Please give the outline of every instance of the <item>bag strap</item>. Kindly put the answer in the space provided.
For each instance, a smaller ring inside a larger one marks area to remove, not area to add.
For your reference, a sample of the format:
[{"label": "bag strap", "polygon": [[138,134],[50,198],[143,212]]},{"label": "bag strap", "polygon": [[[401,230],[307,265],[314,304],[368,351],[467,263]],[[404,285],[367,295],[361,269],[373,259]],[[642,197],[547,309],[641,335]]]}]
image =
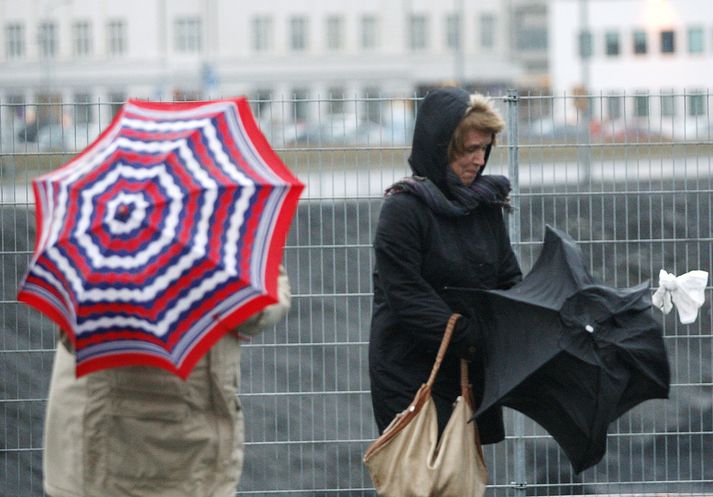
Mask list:
[{"label": "bag strap", "polygon": [[[432,387],[452,337],[453,332],[458,319],[462,317],[459,313],[453,313],[450,317],[447,323],[443,338],[436,357],[431,373],[427,382],[429,389]],[[461,359],[460,363],[461,375],[461,388],[469,388],[468,370],[467,361]]]},{"label": "bag strap", "polygon": [[470,383],[468,371],[468,364],[466,360],[462,359],[460,360],[461,380],[460,382],[461,386],[461,391],[468,390],[470,389]]}]

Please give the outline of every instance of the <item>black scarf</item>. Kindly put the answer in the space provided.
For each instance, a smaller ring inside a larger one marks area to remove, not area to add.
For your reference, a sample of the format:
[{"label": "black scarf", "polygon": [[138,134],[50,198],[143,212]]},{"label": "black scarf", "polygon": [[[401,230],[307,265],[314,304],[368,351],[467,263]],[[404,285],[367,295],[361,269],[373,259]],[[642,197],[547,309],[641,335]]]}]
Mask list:
[{"label": "black scarf", "polygon": [[448,199],[441,190],[428,178],[417,176],[407,177],[389,187],[386,191],[387,196],[400,192],[410,193],[420,198],[436,213],[448,217],[465,216],[469,214],[481,204],[501,206],[510,211],[511,207],[508,196],[511,189],[509,180],[505,176],[495,175],[481,175],[469,186],[464,185],[453,171],[448,168],[446,178],[447,186],[455,199]]}]

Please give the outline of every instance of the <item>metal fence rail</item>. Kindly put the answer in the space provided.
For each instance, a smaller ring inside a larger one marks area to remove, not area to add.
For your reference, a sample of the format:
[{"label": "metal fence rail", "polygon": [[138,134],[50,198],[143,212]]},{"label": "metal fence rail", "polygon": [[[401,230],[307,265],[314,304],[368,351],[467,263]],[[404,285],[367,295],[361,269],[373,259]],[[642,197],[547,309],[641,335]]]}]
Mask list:
[{"label": "metal fence rail", "polygon": [[[419,98],[276,99],[252,102],[260,124],[284,160],[307,185],[284,254],[294,296],[293,306],[286,320],[244,346],[242,398],[247,420],[246,461],[238,495],[375,495],[360,458],[366,446],[377,435],[371,412],[367,366],[367,349],[371,304],[372,238],[384,188],[408,173],[407,158],[414,112]],[[489,171],[507,174],[513,179],[515,211],[510,217],[511,234],[524,272],[537,258],[546,223],[562,228],[577,240],[587,256],[591,272],[608,285],[623,287],[650,280],[653,287],[660,268],[679,274],[692,269],[709,270],[713,256],[712,194],[713,190],[713,130],[708,93],[650,95],[644,104],[640,95],[544,96],[511,94],[493,97],[509,124],[488,165]],[[661,317],[673,372],[670,400],[648,401],[612,423],[605,460],[577,476],[561,451],[538,425],[515,412],[506,410],[507,440],[485,450],[491,478],[490,496],[589,494],[713,493],[713,323],[710,286],[699,318],[693,325],[681,326],[673,315]],[[42,426],[56,333],[50,321],[16,301],[17,283],[25,271],[34,243],[34,210],[30,184],[33,177],[66,161],[105,127],[119,102],[37,104],[0,101],[0,496],[42,496]],[[303,115],[317,116],[314,122],[302,121]]]}]

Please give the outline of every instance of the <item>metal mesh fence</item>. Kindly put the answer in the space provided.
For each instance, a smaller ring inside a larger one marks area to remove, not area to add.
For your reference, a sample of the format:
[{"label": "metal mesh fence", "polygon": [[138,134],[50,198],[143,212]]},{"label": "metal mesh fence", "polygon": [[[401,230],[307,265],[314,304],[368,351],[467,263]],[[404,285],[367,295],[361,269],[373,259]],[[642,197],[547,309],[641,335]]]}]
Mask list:
[{"label": "metal mesh fence", "polygon": [[[247,419],[246,460],[238,495],[375,495],[360,456],[377,434],[371,411],[367,365],[367,348],[371,306],[372,238],[384,188],[409,173],[407,161],[414,115],[419,98],[282,99],[253,100],[253,109],[266,135],[286,163],[307,184],[284,253],[293,291],[293,306],[285,321],[244,345],[241,397]],[[579,241],[594,276],[611,286],[626,287],[648,280],[654,285],[661,267],[678,275],[692,269],[710,269],[712,257],[713,129],[707,92],[692,94],[636,95],[545,96],[512,94],[493,97],[509,124],[490,160],[488,171],[507,174],[513,179],[515,212],[510,216],[511,235],[524,272],[528,271],[539,252],[546,223],[562,229]],[[673,374],[670,400],[647,401],[610,425],[607,454],[600,464],[576,476],[561,450],[538,425],[514,411],[506,410],[506,441],[484,448],[491,478],[490,496],[523,495],[681,493],[713,493],[713,330],[709,288],[699,318],[694,324],[681,326],[674,315],[661,316]],[[26,269],[35,238],[31,178],[62,163],[89,143],[108,121],[120,102],[71,103],[2,101],[0,111],[0,496],[42,496],[42,425],[56,334],[52,322],[16,301],[17,284]]]}]

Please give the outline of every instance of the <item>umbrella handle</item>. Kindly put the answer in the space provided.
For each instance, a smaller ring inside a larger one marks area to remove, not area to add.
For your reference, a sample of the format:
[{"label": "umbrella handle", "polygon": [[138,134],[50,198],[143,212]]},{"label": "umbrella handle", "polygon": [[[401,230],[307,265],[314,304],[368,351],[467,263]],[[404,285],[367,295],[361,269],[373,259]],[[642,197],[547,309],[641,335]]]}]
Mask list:
[{"label": "umbrella handle", "polygon": [[[446,327],[431,373],[427,382],[429,389],[432,387],[439,369],[451,340],[454,329],[457,321],[462,315],[455,313],[450,316],[446,326]],[[463,386],[464,379],[463,374],[464,360],[461,363],[461,386]],[[465,380],[467,385],[467,363],[465,366]]]}]

